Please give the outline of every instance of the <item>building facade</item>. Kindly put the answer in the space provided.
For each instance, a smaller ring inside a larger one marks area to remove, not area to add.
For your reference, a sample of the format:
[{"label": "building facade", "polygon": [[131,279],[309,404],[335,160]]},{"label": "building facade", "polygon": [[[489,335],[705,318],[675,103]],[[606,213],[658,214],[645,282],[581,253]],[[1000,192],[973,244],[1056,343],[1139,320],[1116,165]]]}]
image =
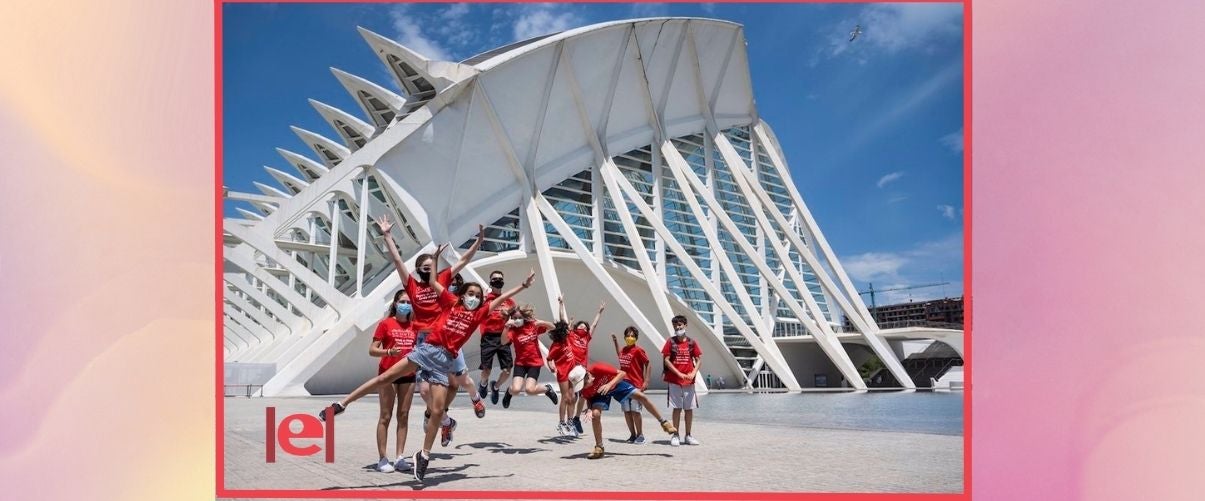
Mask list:
[{"label": "building facade", "polygon": [[[540,318],[551,318],[560,294],[574,317],[592,316],[600,300],[610,304],[591,345],[591,359],[616,361],[609,334],[636,325],[646,351],[661,351],[672,315],[687,315],[690,334],[705,351],[703,372],[745,386],[774,386],[793,389],[814,385],[818,371],[853,388],[865,388],[856,368],[860,360],[876,355],[900,381],[908,381],[891,334],[878,328],[805,205],[770,126],[760,119],[753,98],[742,26],[728,22],[690,18],[656,18],[593,25],[515,43],[457,63],[431,60],[383,36],[360,29],[370,48],[395,78],[402,96],[364,78],[332,70],[360,107],[358,115],[315,101],[310,102],[335,133],[336,140],[294,127],[315,158],[277,149],[297,173],[267,168],[280,187],[257,184],[262,194],[226,192],[243,217],[224,220],[224,345],[227,364],[276,364],[263,386],[265,396],[346,392],[373,373],[375,363],[365,355],[372,331],[400,283],[371,218],[386,213],[396,222],[391,235],[407,261],[445,241],[455,244],[441,258],[453,262],[469,247],[480,223],[486,226],[486,242],[464,274],[472,282],[500,269],[512,283],[534,267],[538,284],[517,299],[534,305]],[[476,367],[476,340],[466,346],[470,368]],[[846,321],[857,328],[852,338],[839,327]]]}]

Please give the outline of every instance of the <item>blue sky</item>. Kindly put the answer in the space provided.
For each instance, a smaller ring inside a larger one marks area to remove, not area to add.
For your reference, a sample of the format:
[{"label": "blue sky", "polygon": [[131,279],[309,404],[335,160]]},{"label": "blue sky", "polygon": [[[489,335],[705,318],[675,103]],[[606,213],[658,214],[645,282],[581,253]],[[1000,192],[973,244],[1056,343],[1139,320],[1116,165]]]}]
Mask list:
[{"label": "blue sky", "polygon": [[[274,148],[312,154],[288,128],[291,124],[334,138],[334,133],[306,101],[311,97],[356,114],[359,110],[328,69],[334,66],[395,90],[397,86],[354,28],[361,25],[436,59],[459,60],[513,41],[603,21],[671,15],[719,18],[744,24],[755,96],[761,116],[773,127],[787,157],[793,179],[843,265],[861,290],[871,281],[877,289],[946,281],[950,285],[878,295],[878,303],[961,295],[963,280],[963,90],[962,7],[957,4],[378,4],[321,5],[225,4],[223,18],[224,183],[234,190],[258,193],[252,182],[278,185],[261,167],[270,166],[293,173]],[[857,23],[864,33],[851,44],[848,34]],[[238,216],[230,203],[225,215]]]}]

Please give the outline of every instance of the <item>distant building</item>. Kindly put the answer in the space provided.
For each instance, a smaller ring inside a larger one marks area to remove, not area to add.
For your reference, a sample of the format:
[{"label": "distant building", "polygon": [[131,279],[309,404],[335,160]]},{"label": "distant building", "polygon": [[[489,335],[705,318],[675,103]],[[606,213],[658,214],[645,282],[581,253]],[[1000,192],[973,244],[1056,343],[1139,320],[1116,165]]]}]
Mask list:
[{"label": "distant building", "polygon": [[[881,328],[915,327],[933,327],[963,329],[963,297],[916,302],[912,302],[881,306],[869,308],[870,313]],[[856,330],[847,318],[844,323],[844,327],[847,332]]]}]

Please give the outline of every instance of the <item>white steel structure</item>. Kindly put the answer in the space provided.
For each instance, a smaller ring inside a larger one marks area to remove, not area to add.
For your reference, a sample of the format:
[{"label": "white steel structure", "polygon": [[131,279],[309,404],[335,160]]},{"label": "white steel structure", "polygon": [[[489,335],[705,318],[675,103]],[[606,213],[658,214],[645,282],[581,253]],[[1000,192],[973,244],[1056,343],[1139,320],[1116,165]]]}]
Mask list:
[{"label": "white steel structure", "polygon": [[[949,336],[961,353],[961,331],[892,333],[879,330],[804,203],[770,127],[759,118],[753,99],[742,26],[728,22],[689,18],[655,18],[599,24],[515,43],[457,63],[431,60],[367,29],[360,31],[405,95],[336,69],[332,70],[360,107],[358,115],[310,101],[337,134],[338,141],[293,127],[318,160],[278,149],[297,174],[267,168],[282,187],[257,185],[264,194],[226,193],[227,199],[252,205],[242,219],[225,219],[225,361],[276,364],[264,395],[346,392],[375,371],[375,361],[366,355],[371,332],[400,283],[371,218],[386,212],[396,222],[392,234],[406,260],[449,240],[458,246],[441,257],[451,262],[469,245],[479,223],[487,225],[487,241],[464,277],[478,281],[497,268],[514,284],[531,266],[539,270],[537,285],[517,300],[534,303],[541,318],[552,318],[557,295],[564,294],[571,314],[586,318],[601,299],[610,303],[591,348],[591,359],[616,361],[609,334],[635,324],[649,353],[661,350],[672,315],[684,314],[704,352],[704,373],[736,385],[812,386],[815,373],[854,388],[866,388],[854,364],[876,354],[899,381],[912,384],[897,358],[898,340]],[[476,339],[465,346],[471,370],[476,368]],[[858,333],[839,332],[841,316],[850,317]]]}]

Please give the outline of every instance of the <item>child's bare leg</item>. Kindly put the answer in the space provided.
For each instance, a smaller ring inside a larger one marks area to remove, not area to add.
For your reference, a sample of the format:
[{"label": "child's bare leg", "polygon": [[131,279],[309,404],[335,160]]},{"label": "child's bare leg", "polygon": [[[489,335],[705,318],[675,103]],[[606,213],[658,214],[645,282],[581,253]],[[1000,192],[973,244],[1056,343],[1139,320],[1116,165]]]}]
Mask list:
[{"label": "child's bare leg", "polygon": [[438,384],[432,384],[430,388],[431,396],[431,402],[428,406],[432,416],[428,421],[426,426],[423,447],[424,455],[428,457],[435,440],[436,436],[445,413],[445,400],[448,393],[448,387]]},{"label": "child's bare leg", "polygon": [[601,413],[601,409],[595,408],[591,409],[592,421],[592,428],[595,439],[595,445],[598,447],[602,447],[602,436]]}]

